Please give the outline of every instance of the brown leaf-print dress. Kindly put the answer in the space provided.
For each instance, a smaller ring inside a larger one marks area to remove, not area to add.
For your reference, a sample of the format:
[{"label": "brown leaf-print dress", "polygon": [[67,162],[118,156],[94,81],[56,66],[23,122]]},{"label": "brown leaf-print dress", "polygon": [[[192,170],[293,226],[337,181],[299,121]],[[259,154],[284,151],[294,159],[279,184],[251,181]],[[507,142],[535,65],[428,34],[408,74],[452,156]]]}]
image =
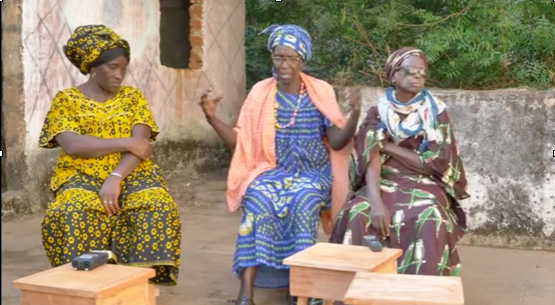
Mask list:
[{"label": "brown leaf-print dress", "polygon": [[[384,243],[387,247],[403,249],[403,254],[398,261],[398,273],[407,274],[436,275],[458,275],[461,266],[455,243],[463,236],[466,229],[466,218],[459,201],[469,197],[465,190],[467,184],[462,163],[458,154],[450,120],[446,110],[439,115],[436,128],[438,136],[437,141],[429,143],[427,149],[420,153],[420,159],[432,169],[433,175],[429,176],[418,173],[406,167],[395,159],[380,152],[379,144],[376,138],[376,130],[379,120],[377,108],[372,107],[357,136],[350,170],[352,186],[354,194],[338,217],[330,242],[357,245],[363,245],[363,235],[377,235],[370,222],[371,211],[366,192],[365,176],[367,165],[371,157],[379,155],[382,164],[381,171],[381,196],[392,217],[390,232],[390,238]],[[423,138],[419,135],[405,140],[397,145],[416,151]]]}]

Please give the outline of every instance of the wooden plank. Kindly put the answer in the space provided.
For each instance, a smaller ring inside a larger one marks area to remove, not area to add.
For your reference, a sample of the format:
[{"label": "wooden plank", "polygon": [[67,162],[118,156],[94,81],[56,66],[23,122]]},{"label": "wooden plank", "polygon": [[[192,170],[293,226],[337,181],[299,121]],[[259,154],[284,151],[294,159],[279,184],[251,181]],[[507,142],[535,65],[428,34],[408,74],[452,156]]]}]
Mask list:
[{"label": "wooden plank", "polygon": [[156,299],[160,294],[160,290],[152,284],[149,284],[149,289],[147,293],[147,297],[149,301],[149,305],[156,305]]},{"label": "wooden plank", "polygon": [[31,291],[27,291],[23,290],[20,297],[20,305],[96,305],[96,301],[91,298],[86,298],[73,296],[59,295],[54,294]]},{"label": "wooden plank", "polygon": [[145,282],[140,284],[134,285],[116,293],[113,295],[105,298],[99,299],[96,301],[95,305],[152,305],[151,290],[148,283]]},{"label": "wooden plank", "polygon": [[299,267],[292,266],[290,270],[290,294],[299,297],[307,297],[318,298],[326,300],[343,300],[344,297],[355,275],[355,272]]},{"label": "wooden plank", "polygon": [[31,291],[22,291],[20,305],[156,305],[156,290],[158,289],[146,282],[128,287],[112,295],[105,298],[97,299],[55,294]]},{"label": "wooden plank", "polygon": [[46,293],[54,295],[60,295],[87,298],[98,299],[109,297],[129,287],[143,283],[148,283],[149,279],[155,276],[155,270],[151,268],[142,268],[113,265],[105,265],[91,271],[74,271],[69,264],[60,267],[47,270],[13,282],[14,287],[23,291],[30,291]]},{"label": "wooden plank", "polygon": [[406,275],[398,274],[364,273],[357,273],[352,282],[345,296],[344,303],[351,305],[460,305],[464,305],[464,299],[461,279],[459,277],[439,276]]},{"label": "wooden plank", "polygon": [[284,264],[291,266],[309,267],[322,269],[357,272],[365,271],[370,272],[374,272],[383,268],[391,266],[391,261],[396,261],[402,254],[402,250],[385,248],[380,252],[372,252],[367,246],[355,246],[327,243],[317,243],[316,245],[295,254],[284,260]]}]

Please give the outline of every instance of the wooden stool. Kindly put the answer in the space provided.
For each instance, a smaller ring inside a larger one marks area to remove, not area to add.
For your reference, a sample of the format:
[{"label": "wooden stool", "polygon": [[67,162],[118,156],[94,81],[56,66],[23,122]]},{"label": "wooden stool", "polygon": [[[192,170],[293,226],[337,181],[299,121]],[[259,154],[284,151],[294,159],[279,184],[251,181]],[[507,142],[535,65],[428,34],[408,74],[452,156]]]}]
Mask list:
[{"label": "wooden stool", "polygon": [[42,272],[14,281],[13,286],[21,291],[20,305],[156,305],[156,297],[159,293],[157,288],[149,283],[149,279],[155,276],[155,270],[150,268],[143,268],[113,265],[104,265],[91,271],[75,271],[69,264]]},{"label": "wooden stool", "polygon": [[365,246],[354,246],[326,243],[319,243],[284,260],[284,264],[290,265],[290,295],[298,297],[298,305],[306,305],[309,297],[326,300],[324,304],[331,304],[335,301],[342,301],[352,280],[357,272],[367,272],[396,273],[397,260],[403,252],[398,249],[384,249],[380,252],[373,252]]},{"label": "wooden stool", "polygon": [[343,303],[350,305],[464,305],[464,300],[462,284],[460,277],[444,276],[432,276],[393,274],[357,273],[349,288]]}]

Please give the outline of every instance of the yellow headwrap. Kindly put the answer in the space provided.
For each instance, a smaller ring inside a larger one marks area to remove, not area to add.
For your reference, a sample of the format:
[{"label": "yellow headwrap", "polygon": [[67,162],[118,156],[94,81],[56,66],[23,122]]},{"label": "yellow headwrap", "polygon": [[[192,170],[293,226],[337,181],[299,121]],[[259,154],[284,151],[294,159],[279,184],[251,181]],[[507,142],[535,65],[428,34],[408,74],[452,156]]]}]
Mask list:
[{"label": "yellow headwrap", "polygon": [[78,68],[82,74],[87,75],[90,71],[90,66],[104,51],[116,48],[122,48],[130,50],[130,46],[128,42],[123,39],[109,28],[103,25],[87,25],[77,27],[68,41],[66,46],[64,46],[64,53],[71,63]]}]

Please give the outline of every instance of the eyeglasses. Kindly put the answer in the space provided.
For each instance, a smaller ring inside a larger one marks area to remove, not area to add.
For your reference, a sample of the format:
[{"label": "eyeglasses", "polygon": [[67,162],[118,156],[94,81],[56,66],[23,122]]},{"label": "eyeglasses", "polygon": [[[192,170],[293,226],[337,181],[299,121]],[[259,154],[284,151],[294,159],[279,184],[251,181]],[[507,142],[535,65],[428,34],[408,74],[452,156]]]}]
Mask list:
[{"label": "eyeglasses", "polygon": [[425,68],[418,68],[410,66],[403,66],[398,69],[399,71],[403,71],[407,76],[414,76],[419,75],[424,78],[426,78],[427,74],[427,69]]},{"label": "eyeglasses", "polygon": [[275,65],[281,65],[285,62],[287,62],[288,65],[293,65],[301,61],[301,58],[299,57],[286,57],[274,55],[271,56],[272,60]]}]

